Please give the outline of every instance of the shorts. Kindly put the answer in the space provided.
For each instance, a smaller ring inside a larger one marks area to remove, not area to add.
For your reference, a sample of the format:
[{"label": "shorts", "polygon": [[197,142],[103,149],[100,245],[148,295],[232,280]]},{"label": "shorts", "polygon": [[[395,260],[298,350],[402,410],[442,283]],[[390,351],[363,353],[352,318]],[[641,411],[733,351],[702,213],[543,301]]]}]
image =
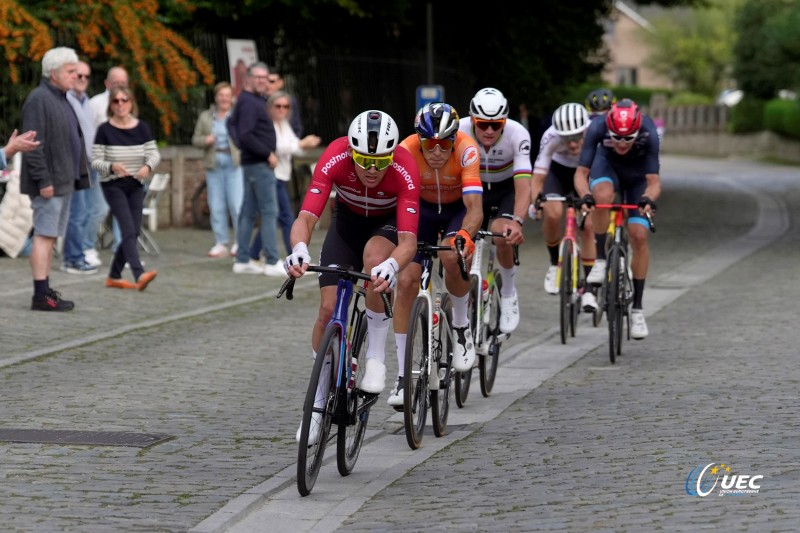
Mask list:
[{"label": "shorts", "polygon": [[[620,202],[627,204],[637,204],[648,186],[645,176],[642,172],[635,169],[613,165],[603,156],[595,157],[590,173],[590,190],[594,189],[597,183],[611,182],[615,192],[619,193]],[[642,225],[649,229],[649,221],[641,215],[638,209],[627,209],[628,222]]]},{"label": "shorts", "polygon": [[[447,237],[453,237],[462,227],[464,217],[466,213],[466,206],[460,201],[441,205],[441,213],[439,213],[439,205],[420,200],[420,213],[418,235],[417,240],[433,245],[439,244],[439,234],[442,233],[442,238]],[[413,260],[415,263],[422,264],[422,256],[418,253]]]},{"label": "shorts", "polygon": [[31,205],[33,212],[33,223],[34,235],[52,238],[64,237],[69,219],[70,207],[72,192],[65,195],[48,198],[37,196],[31,200]]},{"label": "shorts", "polygon": [[510,178],[499,182],[489,183],[483,181],[483,221],[481,229],[487,229],[491,220],[498,217],[502,218],[513,219],[515,202],[515,194],[514,179]]},{"label": "shorts", "polygon": [[543,191],[544,195],[567,196],[571,194],[575,195],[574,180],[575,168],[568,167],[554,161],[552,161],[547,175],[546,176]]},{"label": "shorts", "polygon": [[[382,236],[397,246],[396,214],[392,214],[380,216],[370,217],[353,213],[343,202],[336,202],[332,219],[321,250],[319,264],[326,266],[336,265],[359,271],[363,269],[363,254],[366,244],[372,237]],[[320,287],[333,286],[338,284],[339,277],[334,274],[320,274],[319,279]]]}]

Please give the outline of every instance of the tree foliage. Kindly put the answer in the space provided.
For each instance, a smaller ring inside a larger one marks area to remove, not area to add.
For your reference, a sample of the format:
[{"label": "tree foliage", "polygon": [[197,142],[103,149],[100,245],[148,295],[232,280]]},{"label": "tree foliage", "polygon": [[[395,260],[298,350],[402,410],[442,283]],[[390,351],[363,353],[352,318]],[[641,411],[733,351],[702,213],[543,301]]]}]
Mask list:
[{"label": "tree foliage", "polygon": [[793,0],[746,0],[736,14],[735,25],[738,36],[734,49],[734,75],[741,89],[753,97],[766,100],[775,96],[780,89],[800,88],[800,36],[797,31],[800,20],[800,3]]},{"label": "tree foliage", "polygon": [[643,30],[641,34],[644,40],[651,45],[653,52],[647,62],[649,67],[659,74],[668,78],[679,88],[683,90],[712,97],[722,89],[730,72],[732,61],[732,53],[735,37],[733,23],[736,5],[740,1],[717,0],[704,7],[692,9],[673,10],[652,21],[652,31]]}]

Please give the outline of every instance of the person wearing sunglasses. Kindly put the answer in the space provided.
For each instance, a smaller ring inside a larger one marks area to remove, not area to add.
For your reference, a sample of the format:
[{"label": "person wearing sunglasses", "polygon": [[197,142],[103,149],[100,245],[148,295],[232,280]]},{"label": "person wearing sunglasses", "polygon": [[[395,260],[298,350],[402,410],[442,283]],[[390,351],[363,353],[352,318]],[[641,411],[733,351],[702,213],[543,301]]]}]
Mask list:
[{"label": "person wearing sunglasses", "polygon": [[[413,155],[420,170],[420,217],[418,240],[434,245],[439,244],[439,232],[442,236],[441,245],[451,245],[453,252],[440,252],[439,256],[446,272],[445,285],[453,300],[453,322],[457,344],[454,348],[454,364],[457,371],[465,371],[473,367],[475,352],[471,336],[467,308],[470,283],[462,279],[455,250],[455,236],[462,236],[465,242],[464,253],[468,258],[474,249],[473,237],[481,227],[483,218],[482,197],[483,188],[480,179],[478,144],[466,133],[459,131],[459,116],[455,108],[445,102],[428,103],[417,112],[414,123],[416,132],[402,141],[401,145]],[[394,406],[403,405],[405,347],[410,312],[419,287],[422,257],[417,255],[407,268],[401,270],[394,306],[393,325],[396,339],[399,374],[396,385],[388,399],[388,404]]]},{"label": "person wearing sunglasses", "polygon": [[[557,108],[552,117],[552,124],[542,135],[539,152],[535,161],[531,190],[532,203],[541,195],[567,196],[576,194],[574,186],[574,176],[584,139],[584,133],[589,126],[591,120],[585,107],[579,103],[567,103]],[[544,281],[544,289],[548,294],[558,295],[557,279],[559,247],[563,235],[562,220],[564,213],[564,204],[560,202],[544,202],[541,207],[543,212],[542,233],[548,252],[550,263]],[[595,244],[591,221],[587,218],[582,234],[582,262],[587,275],[594,264]],[[581,301],[584,311],[593,312],[597,307],[596,297],[590,289],[583,294]],[[531,217],[535,218],[538,214],[531,211]]]},{"label": "person wearing sunglasses", "polygon": [[512,333],[519,325],[519,309],[516,285],[513,247],[524,242],[523,225],[530,204],[531,170],[531,141],[529,132],[519,122],[508,119],[509,105],[502,92],[494,88],[485,88],[478,91],[470,103],[470,116],[461,119],[459,129],[472,137],[479,145],[481,179],[483,188],[483,229],[489,228],[492,232],[505,234],[506,238],[493,238],[503,282],[501,288],[500,309],[500,330],[504,333]]},{"label": "person wearing sunglasses", "polygon": [[613,202],[617,192],[624,204],[637,204],[639,208],[629,210],[627,220],[628,233],[632,250],[633,298],[630,333],[633,339],[644,339],[649,334],[643,312],[643,296],[646,276],[650,261],[648,244],[649,224],[645,214],[655,211],[655,203],[661,195],[659,149],[659,139],[656,127],[651,118],[641,113],[636,103],[626,98],[614,103],[603,120],[593,120],[587,131],[574,178],[575,186],[585,210],[592,211],[592,222],[595,232],[597,259],[586,281],[591,284],[601,284],[606,275],[605,241],[609,218],[609,209],[594,209],[595,203],[607,204]]},{"label": "person wearing sunglasses", "polygon": [[[418,167],[409,151],[399,145],[399,131],[393,117],[377,109],[361,112],[350,124],[347,136],[336,139],[327,146],[317,163],[298,215],[291,229],[292,253],[285,259],[284,266],[290,276],[299,277],[304,274],[311,259],[308,247],[313,230],[327,205],[332,191],[336,193],[333,216],[319,255],[319,265],[338,264],[369,272],[373,278],[366,297],[368,332],[365,373],[359,388],[370,393],[380,393],[385,387],[385,345],[389,327],[380,294],[395,289],[398,274],[414,257],[417,247],[420,181]],[[316,353],[323,332],[331,316],[336,300],[337,276],[323,274],[318,277],[321,291],[319,312],[312,331],[312,355]]]}]

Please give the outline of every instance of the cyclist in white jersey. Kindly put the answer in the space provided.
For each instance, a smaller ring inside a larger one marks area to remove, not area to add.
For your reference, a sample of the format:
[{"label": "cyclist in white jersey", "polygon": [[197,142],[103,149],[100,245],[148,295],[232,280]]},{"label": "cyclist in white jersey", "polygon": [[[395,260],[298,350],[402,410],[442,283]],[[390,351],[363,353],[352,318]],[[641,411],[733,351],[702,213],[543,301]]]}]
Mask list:
[{"label": "cyclist in white jersey", "polygon": [[509,104],[501,92],[494,88],[485,88],[478,91],[470,103],[470,117],[461,119],[459,129],[474,138],[480,149],[481,180],[483,185],[483,228],[489,228],[493,232],[506,234],[505,238],[494,238],[502,281],[500,307],[500,330],[504,333],[511,333],[519,325],[519,310],[515,279],[515,268],[513,256],[513,246],[524,242],[522,228],[530,203],[531,164],[530,160],[531,142],[529,133],[519,122],[508,119]]},{"label": "cyclist in white jersey", "polygon": [[[568,103],[559,107],[553,114],[552,125],[544,133],[540,142],[539,152],[535,162],[531,190],[531,198],[534,202],[540,194],[547,196],[558,196],[577,195],[574,188],[574,173],[578,166],[580,152],[583,144],[584,134],[590,123],[589,114],[583,105],[578,103]],[[562,222],[564,211],[564,204],[560,202],[543,202],[542,207],[544,214],[542,230],[550,261],[544,282],[544,289],[551,294],[558,294],[557,278],[559,247],[563,235]],[[581,259],[587,276],[591,270],[596,256],[595,240],[590,218],[587,217],[582,234]],[[593,312],[598,307],[590,284],[580,299],[583,307],[587,312]]]}]

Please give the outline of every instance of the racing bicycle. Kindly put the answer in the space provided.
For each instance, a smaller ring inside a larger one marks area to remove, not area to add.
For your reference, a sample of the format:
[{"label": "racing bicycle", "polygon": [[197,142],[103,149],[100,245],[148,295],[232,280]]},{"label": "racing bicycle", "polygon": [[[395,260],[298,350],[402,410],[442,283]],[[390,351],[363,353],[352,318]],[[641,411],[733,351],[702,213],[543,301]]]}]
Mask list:
[{"label": "racing bicycle", "polygon": [[[347,476],[352,472],[360,452],[365,434],[371,407],[376,403],[379,395],[363,391],[358,388],[363,372],[362,355],[366,343],[367,323],[364,304],[370,275],[340,267],[332,267],[309,265],[308,271],[338,275],[337,298],[334,313],[322,336],[315,359],[304,402],[298,451],[297,474],[297,485],[299,493],[303,496],[310,494],[322,465],[325,449],[330,437],[331,425],[337,425],[337,465],[340,475]],[[278,293],[278,299],[285,291],[287,300],[294,298],[292,292],[296,278],[292,277],[285,281]],[[387,293],[382,293],[387,318],[392,316],[391,305]],[[324,398],[317,402],[317,390],[321,382]],[[359,281],[367,282],[359,285]]]}]

